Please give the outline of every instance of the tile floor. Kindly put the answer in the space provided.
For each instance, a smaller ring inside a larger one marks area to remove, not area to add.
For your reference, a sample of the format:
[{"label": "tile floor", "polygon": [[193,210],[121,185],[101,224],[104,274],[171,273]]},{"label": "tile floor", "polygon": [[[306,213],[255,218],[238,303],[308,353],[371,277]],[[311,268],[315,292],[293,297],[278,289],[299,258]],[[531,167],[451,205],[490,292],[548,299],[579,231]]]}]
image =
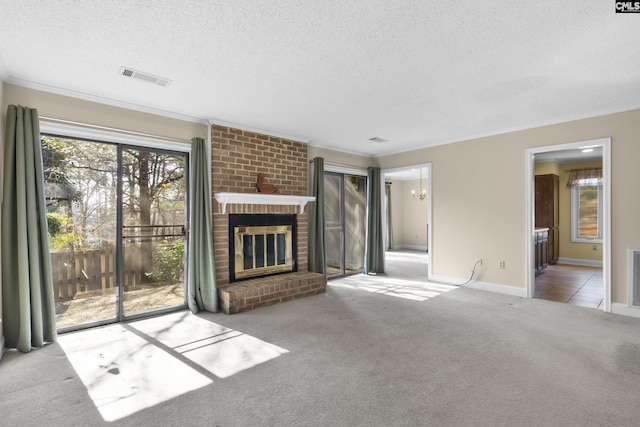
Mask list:
[{"label": "tile floor", "polygon": [[554,265],[550,265],[539,275],[535,278],[535,289],[534,298],[560,302],[592,308],[602,309],[603,299],[603,283],[602,268],[580,266],[564,264],[558,264]]}]

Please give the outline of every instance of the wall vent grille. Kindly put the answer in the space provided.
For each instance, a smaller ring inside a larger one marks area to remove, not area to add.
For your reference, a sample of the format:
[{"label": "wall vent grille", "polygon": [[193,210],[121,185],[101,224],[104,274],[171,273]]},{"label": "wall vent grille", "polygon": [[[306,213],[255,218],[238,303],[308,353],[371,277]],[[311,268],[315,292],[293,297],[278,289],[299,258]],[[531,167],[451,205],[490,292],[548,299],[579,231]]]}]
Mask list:
[{"label": "wall vent grille", "polygon": [[165,87],[170,83],[170,80],[168,79],[143,72],[127,67],[121,67],[119,73],[123,76],[144,81],[155,84],[160,86]]}]

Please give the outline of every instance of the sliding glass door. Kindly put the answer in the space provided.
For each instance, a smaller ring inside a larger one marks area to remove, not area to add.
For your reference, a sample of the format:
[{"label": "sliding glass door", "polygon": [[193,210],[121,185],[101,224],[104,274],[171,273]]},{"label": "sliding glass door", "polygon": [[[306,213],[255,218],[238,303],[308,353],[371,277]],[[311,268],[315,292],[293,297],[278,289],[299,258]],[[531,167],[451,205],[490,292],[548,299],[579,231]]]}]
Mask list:
[{"label": "sliding glass door", "polygon": [[185,231],[187,199],[186,184],[186,154],[126,148],[122,150],[121,196],[122,264],[122,281],[123,293],[121,313],[125,316],[176,306],[185,305]]},{"label": "sliding glass door", "polygon": [[42,139],[46,197],[57,323],[59,329],[66,330],[118,321],[147,312],[185,306],[185,227],[187,211],[187,154],[129,147],[116,144],[66,138],[45,135]]},{"label": "sliding glass door", "polygon": [[325,223],[326,267],[328,276],[335,276],[361,272],[364,265],[366,222],[366,177],[329,172],[325,172],[324,182],[325,200]]},{"label": "sliding glass door", "polygon": [[117,145],[44,136],[42,140],[43,162],[45,177],[45,192],[55,301],[57,326],[62,329],[90,323],[99,323],[116,320],[117,285],[115,281],[117,196],[118,169],[116,160],[118,150]]}]

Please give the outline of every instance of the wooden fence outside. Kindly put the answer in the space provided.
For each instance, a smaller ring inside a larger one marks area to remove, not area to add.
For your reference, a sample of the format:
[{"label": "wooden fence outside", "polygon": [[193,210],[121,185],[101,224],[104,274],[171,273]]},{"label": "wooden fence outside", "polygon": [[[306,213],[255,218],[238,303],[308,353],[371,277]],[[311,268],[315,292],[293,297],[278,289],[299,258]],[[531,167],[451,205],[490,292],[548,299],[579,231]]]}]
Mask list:
[{"label": "wooden fence outside", "polygon": [[[111,246],[104,248],[79,251],[51,253],[52,273],[56,300],[66,301],[82,295],[106,295],[115,293],[117,282],[115,274],[115,247]],[[123,227],[123,275],[123,285],[126,291],[141,285],[153,284],[153,280],[146,275],[151,272],[146,270],[151,268],[148,256],[168,242],[184,242],[185,231],[183,225],[177,225],[127,226]]]},{"label": "wooden fence outside", "polygon": [[[69,252],[51,253],[51,257],[53,281],[56,299],[64,301],[73,299],[82,295],[107,295],[115,292],[116,285],[115,268],[115,250],[111,248]],[[123,275],[123,284],[126,288],[140,285],[145,277],[145,272],[139,267],[141,263],[136,261],[136,255],[139,251],[133,250],[128,253],[125,244],[124,255],[126,260]]]}]

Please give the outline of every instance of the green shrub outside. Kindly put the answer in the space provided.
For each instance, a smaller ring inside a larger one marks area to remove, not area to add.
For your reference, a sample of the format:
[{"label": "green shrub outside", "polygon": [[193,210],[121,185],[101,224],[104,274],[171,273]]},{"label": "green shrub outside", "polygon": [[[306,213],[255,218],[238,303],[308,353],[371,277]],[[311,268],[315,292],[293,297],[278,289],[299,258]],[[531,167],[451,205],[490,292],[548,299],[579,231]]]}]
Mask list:
[{"label": "green shrub outside", "polygon": [[174,284],[182,282],[184,274],[184,241],[180,240],[170,241],[164,240],[156,248],[153,259],[153,271],[147,275],[155,281],[160,281],[170,284]]}]

